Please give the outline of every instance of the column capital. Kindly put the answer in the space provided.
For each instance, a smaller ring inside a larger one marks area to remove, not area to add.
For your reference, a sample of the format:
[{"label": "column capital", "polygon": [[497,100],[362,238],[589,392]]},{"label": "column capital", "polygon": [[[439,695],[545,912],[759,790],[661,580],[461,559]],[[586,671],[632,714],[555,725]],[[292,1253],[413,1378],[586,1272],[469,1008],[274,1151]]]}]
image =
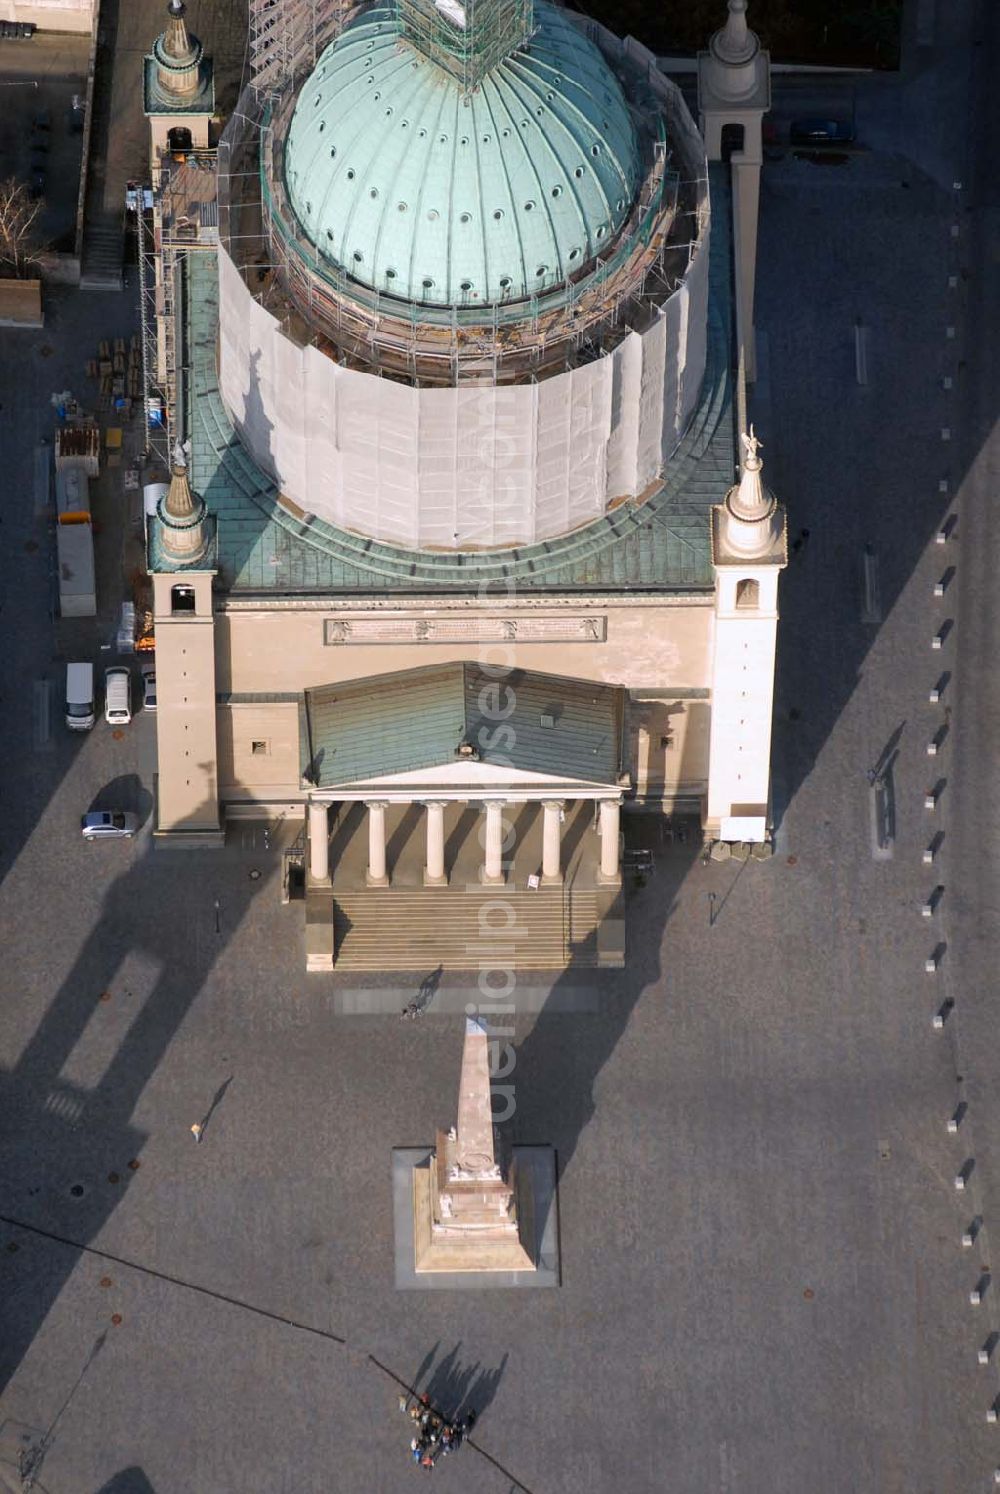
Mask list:
[{"label": "column capital", "polygon": [[543,808],[556,810],[563,810],[566,802],[565,798],[546,798],[541,801]]},{"label": "column capital", "polygon": [[389,807],[390,801],[379,799],[363,800],[365,808],[370,810],[375,809],[385,809]]}]

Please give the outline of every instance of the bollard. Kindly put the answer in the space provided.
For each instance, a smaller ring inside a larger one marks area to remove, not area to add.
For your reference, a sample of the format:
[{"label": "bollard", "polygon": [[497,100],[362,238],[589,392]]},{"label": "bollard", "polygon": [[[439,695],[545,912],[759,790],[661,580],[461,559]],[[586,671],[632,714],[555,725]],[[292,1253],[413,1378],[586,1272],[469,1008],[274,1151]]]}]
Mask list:
[{"label": "bollard", "polygon": [[930,846],[924,849],[922,856],[922,862],[926,865],[931,865],[934,860],[934,850]]},{"label": "bollard", "polygon": [[953,1116],[949,1117],[946,1124],[946,1129],[949,1134],[954,1134],[958,1132],[960,1119],[957,1111]]},{"label": "bollard", "polygon": [[928,696],[929,703],[936,704],[940,701],[940,688],[936,686],[930,689]]},{"label": "bollard", "polygon": [[977,1352],[977,1359],[979,1364],[985,1366],[989,1364],[990,1358],[990,1353],[987,1347],[981,1347]]},{"label": "bollard", "polygon": [[932,1025],[935,1030],[941,1030],[944,1026],[945,1017],[943,1012],[941,1011],[935,1013],[932,1021]]},{"label": "bollard", "polygon": [[925,968],[925,973],[935,973],[938,967],[937,963],[937,959],[935,955],[931,955],[925,959],[924,970]]},{"label": "bollard", "polygon": [[934,909],[931,902],[925,902],[922,906],[921,911],[921,915],[926,918],[932,917]]},{"label": "bollard", "polygon": [[998,1419],[998,1411],[996,1401],[988,1409],[986,1415],[987,1422],[994,1425]]},{"label": "bollard", "polygon": [[980,1287],[975,1287],[970,1292],[969,1297],[970,1305],[977,1306],[981,1304],[982,1298]]},{"label": "bollard", "polygon": [[943,597],[945,592],[945,587],[944,582],[939,580],[934,584],[933,595],[937,598]]},{"label": "bollard", "polygon": [[961,1172],[955,1175],[954,1184],[956,1191],[965,1191],[967,1184],[965,1174]]},{"label": "bollard", "polygon": [[928,756],[933,757],[938,754],[938,743],[936,739],[933,739],[927,743],[926,752]]},{"label": "bollard", "polygon": [[934,810],[936,806],[937,798],[936,792],[932,790],[925,794],[924,803],[925,810]]},{"label": "bollard", "polygon": [[962,1232],[961,1243],[963,1248],[967,1249],[972,1247],[974,1243],[974,1235],[970,1228]]},{"label": "bollard", "polygon": [[931,644],[932,650],[938,651],[942,649],[944,640],[941,632],[938,632],[933,636]]}]

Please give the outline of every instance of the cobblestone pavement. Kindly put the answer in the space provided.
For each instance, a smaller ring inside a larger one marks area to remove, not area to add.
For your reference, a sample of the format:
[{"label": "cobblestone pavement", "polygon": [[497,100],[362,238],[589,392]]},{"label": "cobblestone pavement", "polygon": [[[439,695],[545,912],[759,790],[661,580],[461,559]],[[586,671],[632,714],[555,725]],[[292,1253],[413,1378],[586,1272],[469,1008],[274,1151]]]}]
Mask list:
[{"label": "cobblestone pavement", "polygon": [[[31,451],[48,420],[47,399],[121,301],[65,294],[44,333],[18,334],[18,357],[0,360],[0,431],[9,463],[2,504],[0,750],[4,773],[0,945],[6,977],[0,1036],[5,1125],[0,1143],[1,1467],[11,1468],[20,1439],[43,1452],[39,1488],[83,1494],[403,1490],[411,1479],[393,1375],[481,1412],[475,1443],[436,1472],[445,1490],[655,1494],[935,1491],[985,1488],[998,1455],[985,1413],[998,1386],[975,1352],[993,1326],[993,1300],[968,1301],[989,1255],[959,1239],[977,1207],[989,1221],[994,1127],[986,1095],[972,1091],[967,1130],[945,1127],[961,1099],[952,1034],[960,1030],[982,1090],[994,1073],[989,988],[939,1034],[930,1019],[956,975],[923,969],[938,932],[919,915],[928,890],[927,740],[944,718],[927,703],[939,606],[931,597],[943,560],[933,536],[964,473],[939,432],[965,417],[942,414],[940,379],[976,305],[950,319],[955,197],[913,163],[876,154],[839,172],[779,161],[764,175],[759,322],[766,331],[766,376],[757,395],[767,475],[808,537],[784,581],[777,731],[779,854],[769,863],[701,865],[688,844],[657,856],[655,875],[631,896],[629,969],[603,982],[597,1012],[516,1015],[513,1139],[557,1146],[563,1286],[548,1293],[398,1294],[393,1290],[390,1149],[425,1142],[454,1115],[461,1032],[456,1015],[340,1017],[335,978],[304,976],[299,912],[278,903],[279,836],[241,825],[221,854],[154,854],[146,827],[134,844],[84,847],[76,817],[103,794],[125,794],[148,817],[152,722],[139,718],[127,734],[37,740],[29,704],[34,680],[54,671],[45,524],[32,512]],[[894,856],[873,860],[867,769],[899,725]],[[953,657],[962,705],[974,697],[960,664],[977,599],[963,580]],[[876,553],[880,623],[862,622],[864,543]],[[868,386],[854,384],[855,316],[871,325]],[[967,1159],[978,1161],[966,1191],[952,1181]],[[188,1128],[212,1112],[200,1146]]]}]

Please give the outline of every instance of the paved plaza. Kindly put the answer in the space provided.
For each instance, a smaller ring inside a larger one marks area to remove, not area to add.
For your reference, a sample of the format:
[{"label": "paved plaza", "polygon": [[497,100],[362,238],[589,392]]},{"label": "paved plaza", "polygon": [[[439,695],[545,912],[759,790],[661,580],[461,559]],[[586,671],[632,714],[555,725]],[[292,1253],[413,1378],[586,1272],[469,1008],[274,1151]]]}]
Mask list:
[{"label": "paved plaza", "polygon": [[[970,346],[992,302],[947,281],[967,270],[996,278],[995,253],[965,248],[969,203],[997,216],[970,169],[962,194],[914,161],[880,149],[833,171],[786,158],[765,168],[757,316],[766,337],[755,411],[767,469],[801,543],[783,582],[776,729],[777,854],[768,862],[702,863],[695,838],[655,846],[653,874],[630,888],[628,968],[559,977],[514,1013],[511,1140],[558,1152],[561,1287],[547,1292],[397,1292],[393,1286],[392,1148],[426,1146],[455,1116],[464,1004],[478,993],[447,973],[424,1016],[403,1024],[394,1014],[415,992],[392,979],[304,974],[301,905],[280,905],[280,857],[288,826],[237,823],[221,853],[155,852],[150,837],[154,721],[141,715],[119,740],[102,725],[72,741],[59,725],[59,634],[49,618],[49,535],[31,494],[33,447],[50,430],[49,391],[72,386],[93,339],[129,330],[130,298],[57,293],[45,327],[0,352],[0,428],[7,474],[0,503],[0,758],[3,762],[0,1209],[0,1488],[13,1487],[18,1448],[42,1452],[36,1488],[51,1494],[283,1494],[305,1490],[395,1494],[423,1475],[408,1465],[399,1384],[428,1388],[446,1411],[478,1410],[473,1443],[435,1470],[440,1488],[487,1494],[704,1494],[948,1494],[990,1487],[1000,1448],[986,1415],[1000,1384],[976,1352],[1000,1326],[995,1290],[973,1307],[968,1294],[991,1265],[999,1065],[989,968],[996,852],[988,847],[980,888],[968,868],[981,851],[973,784],[987,771],[995,686],[985,691],[987,552],[963,526],[943,550],[933,539],[955,500],[966,517],[988,509],[992,410],[946,398],[942,379],[990,375]],[[895,738],[893,856],[874,859],[868,769]],[[145,816],[134,843],[84,846],[78,815],[114,794]],[[102,607],[92,647],[109,639],[116,605],[113,487],[107,488]],[[933,148],[986,158],[969,125],[978,94]],[[868,385],[855,382],[856,317],[870,327]],[[32,688],[52,681],[52,732],[39,732]],[[865,544],[877,558],[877,622],[864,589]],[[958,690],[934,709],[927,692],[945,670]],[[919,910],[937,882],[949,900],[929,922]],[[932,652],[931,634],[952,617],[949,651]],[[936,867],[920,858],[935,832],[946,836]],[[976,1213],[986,1221],[970,1250],[959,1242]],[[944,725],[951,734],[932,763],[925,744]],[[924,810],[924,793],[944,779],[939,811]],[[940,1032],[931,1017],[950,998],[956,1006]],[[932,590],[948,565],[956,569],[942,600]],[[948,945],[937,973],[924,967],[939,942]],[[945,1123],[967,1102],[957,1134]]]}]

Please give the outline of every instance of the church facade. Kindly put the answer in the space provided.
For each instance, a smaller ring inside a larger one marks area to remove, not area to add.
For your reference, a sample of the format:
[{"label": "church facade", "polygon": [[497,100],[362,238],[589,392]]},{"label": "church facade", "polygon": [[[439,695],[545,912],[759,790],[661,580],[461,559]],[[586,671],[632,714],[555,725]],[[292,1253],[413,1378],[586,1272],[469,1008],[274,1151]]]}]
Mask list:
[{"label": "church facade", "polygon": [[[744,426],[744,369],[752,368],[753,286],[761,114],[767,105],[767,62],[737,0],[701,60],[702,130],[647,51],[543,0],[470,0],[466,7],[415,0],[358,7],[303,75],[261,72],[216,146],[208,142],[206,64],[176,0],[152,56],[154,179],[161,184],[157,279],[165,287],[156,368],[169,412],[171,479],[149,521],[159,698],[156,835],[164,845],[211,845],[236,815],[279,815],[303,822],[308,898],[332,932],[314,936],[313,968],[329,968],[339,892],[371,900],[405,889],[438,898],[456,885],[529,890],[565,910],[569,882],[602,921],[621,884],[622,810],[698,817],[706,839],[764,845],[769,837],[770,745],[779,574],[786,561],[784,512],[762,482],[760,443]],[[219,211],[180,211],[212,179]],[[162,125],[179,117],[191,131],[180,150]]]}]

